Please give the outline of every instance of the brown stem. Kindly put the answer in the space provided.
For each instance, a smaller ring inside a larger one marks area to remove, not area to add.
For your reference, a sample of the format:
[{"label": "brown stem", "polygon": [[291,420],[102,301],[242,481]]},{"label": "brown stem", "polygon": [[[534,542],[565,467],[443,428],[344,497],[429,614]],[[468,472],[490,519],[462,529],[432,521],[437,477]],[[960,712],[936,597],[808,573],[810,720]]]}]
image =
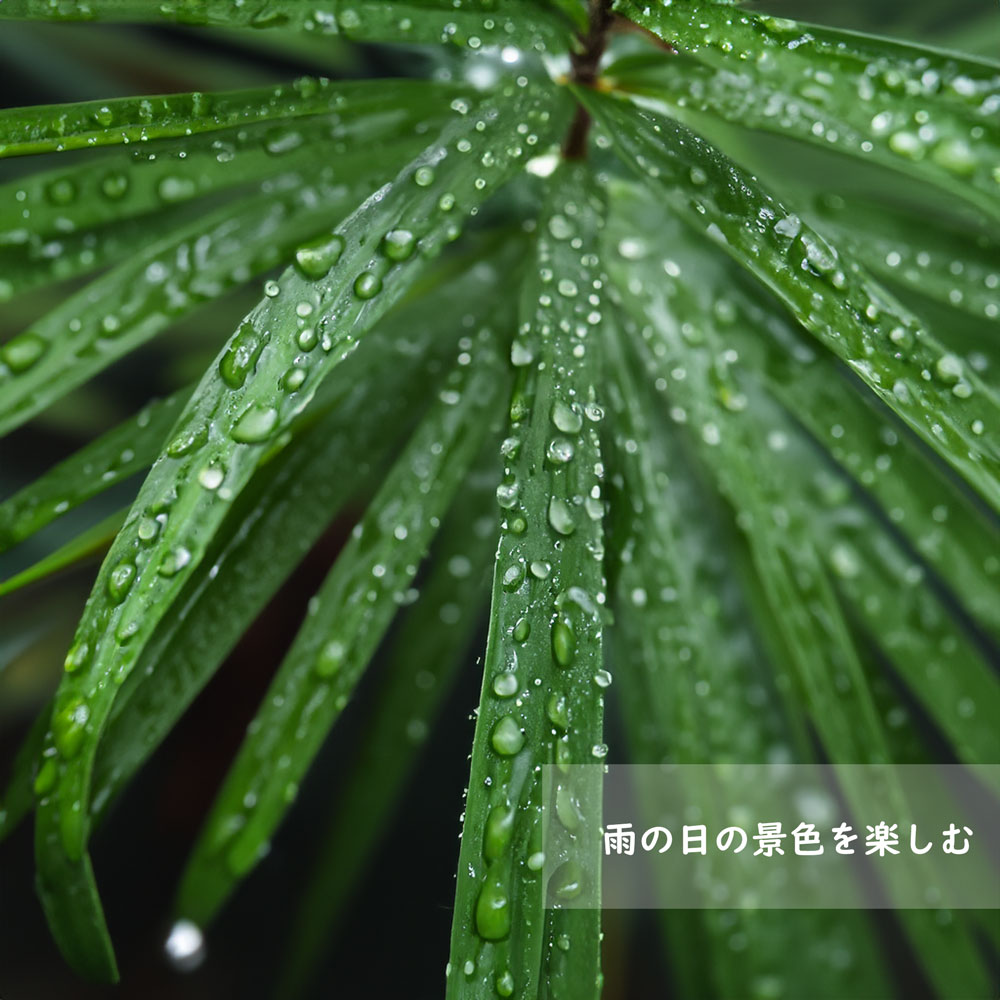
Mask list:
[{"label": "brown stem", "polygon": [[[614,19],[610,9],[611,0],[590,0],[588,30],[586,36],[581,38],[581,49],[571,54],[571,82],[590,87],[597,81],[600,62],[605,50],[608,33]],[[563,157],[569,160],[578,160],[586,157],[591,118],[582,106],[578,106],[575,116],[563,146]]]}]

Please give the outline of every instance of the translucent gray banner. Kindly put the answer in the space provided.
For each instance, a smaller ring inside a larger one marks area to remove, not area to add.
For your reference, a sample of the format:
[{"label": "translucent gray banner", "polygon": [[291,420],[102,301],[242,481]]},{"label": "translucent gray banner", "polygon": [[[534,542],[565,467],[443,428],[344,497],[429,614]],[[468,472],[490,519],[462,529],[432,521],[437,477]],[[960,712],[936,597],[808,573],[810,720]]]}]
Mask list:
[{"label": "translucent gray banner", "polygon": [[545,876],[550,907],[580,908],[873,909],[1000,909],[1000,765],[722,765],[590,766],[544,767]]}]

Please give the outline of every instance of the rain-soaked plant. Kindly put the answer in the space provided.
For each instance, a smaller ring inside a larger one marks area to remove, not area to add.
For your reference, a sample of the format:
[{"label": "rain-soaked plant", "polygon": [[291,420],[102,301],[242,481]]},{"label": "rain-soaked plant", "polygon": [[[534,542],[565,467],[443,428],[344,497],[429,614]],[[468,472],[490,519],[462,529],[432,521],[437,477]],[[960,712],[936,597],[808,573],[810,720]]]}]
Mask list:
[{"label": "rain-soaked plant", "polygon": [[[601,992],[600,912],[545,908],[539,766],[604,760],[604,700],[613,677],[624,726],[619,756],[634,762],[809,760],[922,762],[946,750],[958,762],[998,761],[999,682],[990,665],[1000,638],[1000,416],[996,383],[1000,297],[1000,66],[971,57],[752,13],[722,2],[535,0],[166,0],[2,0],[0,30],[12,19],[154,22],[291,30],[357,43],[460,46],[448,72],[403,79],[302,78],[286,85],[21,108],[0,112],[0,158],[82,152],[0,183],[0,301],[83,277],[0,349],[0,431],[11,432],[208,301],[261,276],[263,293],[198,381],[147,407],[0,503],[0,548],[10,549],[105,490],[147,471],[131,505],[0,585],[7,594],[107,547],[57,687],[15,761],[0,813],[0,836],[34,811],[38,891],[56,942],[80,975],[103,981],[118,977],[87,846],[115,801],[346,502],[371,495],[279,666],[191,854],[177,894],[175,951],[185,951],[265,854],[320,747],[379,647],[387,671],[297,924],[279,996],[293,997],[303,984],[457,672],[479,663],[468,647],[487,599],[491,610],[460,850],[447,997],[594,998]],[[692,997],[889,997],[892,979],[863,912],[707,912],[662,916],[679,996]],[[985,944],[998,928],[988,914],[911,912],[899,916],[926,978],[944,998],[992,995]],[[492,565],[492,597],[478,579]]]}]

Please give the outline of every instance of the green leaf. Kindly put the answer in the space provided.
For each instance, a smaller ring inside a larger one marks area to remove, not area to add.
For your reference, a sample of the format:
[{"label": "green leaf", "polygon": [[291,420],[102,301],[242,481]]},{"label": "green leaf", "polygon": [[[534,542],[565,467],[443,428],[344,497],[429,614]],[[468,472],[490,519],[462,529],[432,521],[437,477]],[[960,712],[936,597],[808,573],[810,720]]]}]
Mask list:
[{"label": "green leaf", "polygon": [[[98,818],[164,737],[302,557],[319,539],[332,517],[384,461],[399,442],[408,421],[420,413],[429,387],[438,384],[444,353],[452,354],[459,329],[440,322],[439,283],[445,275],[453,278],[448,290],[458,315],[488,322],[501,277],[513,267],[521,241],[513,240],[481,259],[471,252],[471,263],[456,277],[448,265],[435,268],[436,282],[417,300],[391,315],[324,383],[322,407],[332,409],[270,462],[238,501],[174,605],[168,610],[117,698],[95,759],[93,810]],[[355,471],[350,478],[342,474],[346,467]]]},{"label": "green leaf", "polygon": [[[952,308],[961,310],[979,319],[997,320],[1000,315],[1000,242],[986,235],[935,224],[911,211],[896,210],[885,205],[832,197],[820,199],[813,212],[816,228],[850,251],[864,266],[887,281]],[[943,328],[940,336],[946,341],[947,331]]]},{"label": "green leaf", "polygon": [[[418,413],[428,384],[437,380],[443,352],[453,350],[453,338],[441,335],[440,312],[435,293],[441,280],[450,277],[452,302],[466,304],[464,315],[488,315],[485,306],[495,295],[498,278],[513,266],[520,241],[513,240],[481,260],[471,253],[471,264],[457,277],[448,261],[436,268],[433,282],[420,298],[392,316],[327,380],[315,405],[290,445],[270,460],[237,502],[175,604],[167,611],[133,672],[122,686],[98,748],[94,768],[91,813],[97,826],[124,786],[164,738],[305,553],[314,545],[344,503],[381,464],[401,433],[405,417]],[[5,803],[7,820],[0,820],[0,839],[19,821],[33,802],[31,786],[41,745],[32,753],[25,743]],[[35,744],[46,735],[51,705],[43,713],[45,725]],[[355,470],[351,479],[340,474],[344,467]]]},{"label": "green leaf", "polygon": [[[601,417],[595,391],[600,362],[597,334],[603,285],[597,252],[601,210],[584,167],[565,166],[551,178],[550,203],[540,222],[536,267],[522,290],[520,331],[511,358],[520,370],[511,402],[504,480],[496,492],[504,517],[493,582],[493,602],[463,831],[447,991],[448,1000],[499,995],[596,997],[599,991],[599,911],[559,911],[546,920],[542,865],[541,786],[535,765],[598,762],[602,735],[603,689],[610,680],[602,665],[600,604],[603,599],[600,461],[596,422]],[[570,952],[551,946],[553,934],[569,936]],[[574,793],[564,782],[561,796]]]},{"label": "green leaf", "polygon": [[[303,242],[329,228],[372,187],[363,170],[367,156],[350,158],[340,169],[327,167],[318,183],[302,187],[303,175],[292,175],[285,181],[290,190],[276,192],[270,185],[247,199],[223,206],[149,245],[65,300],[0,348],[0,433],[8,432],[205,302],[221,296],[228,289],[274,266]],[[400,158],[413,146],[393,151]]]},{"label": "green leaf", "polygon": [[[0,110],[0,157],[134,143],[170,138],[185,139],[197,135],[248,126],[254,128],[260,124],[316,115],[350,113],[355,103],[376,100],[398,98],[407,103],[396,81],[335,81],[322,77],[302,77],[291,83],[225,92],[173,94]],[[55,204],[73,205],[78,195],[73,176],[69,174],[49,185],[47,196]],[[452,89],[442,84],[416,84],[417,91],[447,93]],[[8,0],[0,8],[0,18],[11,9]],[[101,197],[109,196],[102,184]]]},{"label": "green leaf", "polygon": [[615,7],[694,58],[685,60],[663,55],[611,71],[619,86],[652,94],[686,109],[709,112],[744,126],[782,133],[919,177],[977,205],[983,211],[1000,219],[1000,65],[937,50],[748,12],[735,12],[710,4],[658,4],[644,7],[629,0],[617,0]]},{"label": "green leaf", "polygon": [[[832,571],[820,554],[823,538],[815,538],[809,507],[798,492],[788,491],[789,469],[779,469],[771,456],[784,450],[762,444],[770,422],[754,427],[758,412],[750,403],[744,408],[724,404],[741,396],[731,370],[735,363],[701,310],[698,327],[684,317],[681,286],[672,287],[668,306],[667,291],[650,282],[644,295],[631,295],[624,303],[643,325],[643,333],[652,342],[647,361],[683,414],[698,454],[733,507],[750,548],[761,586],[797,676],[798,690],[829,759],[839,762],[885,762],[891,759],[882,721],[876,710],[851,632],[832,584]],[[951,982],[965,995],[982,995],[986,976],[964,924],[941,928],[927,913],[915,912],[904,917],[928,970],[940,986]],[[849,801],[863,804],[865,791],[844,787]],[[683,370],[683,379],[670,374]]]},{"label": "green leaf", "polygon": [[55,551],[33,565],[0,583],[0,598],[16,591],[107,550],[124,521],[126,512],[122,510],[114,513],[99,523],[82,532]]},{"label": "green leaf", "polygon": [[[754,636],[735,567],[745,560],[745,544],[727,525],[717,497],[702,485],[679,436],[654,417],[649,391],[634,377],[629,349],[612,324],[607,340],[609,395],[615,445],[608,455],[610,480],[614,485],[609,545],[616,554],[609,573],[615,620],[612,636],[620,704],[633,763],[767,762],[781,755],[803,760],[812,750],[792,720],[782,718],[779,695],[764,651]],[[787,995],[824,997],[881,996],[888,992],[866,914],[801,912],[790,926],[782,913],[704,910],[696,914],[664,910],[662,920],[672,968],[684,978],[686,996],[742,996],[748,984],[782,981]],[[734,950],[729,943],[739,939],[747,946]]]},{"label": "green leaf", "polygon": [[348,6],[328,0],[307,4],[290,0],[272,0],[264,7],[234,6],[231,0],[177,0],[153,5],[137,0],[103,0],[83,6],[67,1],[54,6],[45,0],[6,0],[0,7],[0,18],[140,22],[159,21],[232,27],[296,29],[320,35],[341,35],[353,41],[422,44],[454,43],[476,49],[484,45],[518,45],[526,49],[563,51],[568,47],[569,24],[553,7],[523,0],[438,0],[355,0]]},{"label": "green leaf", "polygon": [[287,953],[276,996],[289,999],[303,994],[345,915],[345,910],[394,811],[395,805],[419,758],[424,743],[435,736],[435,727],[458,670],[467,665],[465,655],[488,602],[490,568],[496,545],[494,510],[496,478],[496,439],[488,438],[488,462],[481,459],[462,489],[462,501],[453,506],[430,555],[428,575],[416,603],[406,610],[385,654],[386,665],[380,677],[375,706],[366,720],[358,746],[353,750],[346,787],[338,794],[320,839],[320,853],[287,934]]},{"label": "green leaf", "polygon": [[463,355],[365,513],[320,590],[310,602],[308,614],[261,705],[194,848],[181,881],[176,909],[179,915],[201,925],[210,922],[229,894],[266,852],[272,836],[298,792],[298,788],[328,732],[344,708],[411,585],[437,529],[479,449],[489,422],[487,414],[504,382],[499,372],[497,338],[485,328],[472,350],[472,360]]},{"label": "green leaf", "polygon": [[194,134],[154,143],[142,142],[121,151],[17,178],[0,186],[0,245],[48,245],[80,230],[177,206],[193,199],[231,188],[255,184],[270,176],[314,170],[317,162],[357,161],[351,153],[369,143],[412,137],[416,126],[432,114],[445,115],[450,100],[459,98],[468,89],[446,84],[409,81],[404,89],[394,81],[369,81],[363,84],[327,85],[323,95],[329,110],[302,117],[293,107],[284,109],[288,120],[276,121],[278,114],[216,132],[200,132],[188,123]]},{"label": "green leaf", "polygon": [[18,296],[48,284],[72,279],[98,270],[144,250],[149,244],[159,242],[200,214],[204,215],[204,206],[197,203],[186,203],[170,209],[98,227],[90,231],[75,232],[50,240],[30,239],[24,244],[12,247],[0,247],[0,303],[5,303]]},{"label": "green leaf", "polygon": [[27,538],[86,501],[151,465],[159,453],[165,438],[191,393],[189,386],[164,399],[151,402],[131,418],[106,433],[65,460],[0,504],[0,553]]},{"label": "green leaf", "polygon": [[[691,276],[685,298],[690,315],[707,315],[741,358],[741,368],[768,389],[856,484],[881,510],[883,518],[957,595],[963,608],[995,639],[1000,638],[1000,606],[994,597],[1000,580],[1000,562],[991,554],[996,545],[996,523],[899,422],[844,371],[831,354],[815,351],[794,324],[774,311],[774,302],[753,290],[707,243],[694,243],[686,227],[661,209],[651,210],[642,192],[622,184],[615,186],[613,224],[608,231],[607,259],[617,265],[622,283],[629,280],[623,268],[636,267],[671,289],[678,284],[677,272]],[[845,483],[833,489],[846,503]],[[659,257],[657,273],[646,257]],[[731,405],[746,405],[746,399],[736,398]]]},{"label": "green leaf", "polygon": [[[60,685],[53,718],[58,724],[49,745],[61,747],[58,781],[52,794],[40,802],[37,823],[38,869],[53,925],[64,934],[68,921],[54,911],[65,905],[70,918],[84,925],[100,918],[71,901],[81,890],[66,875],[73,870],[80,879],[90,878],[89,868],[82,864],[89,827],[87,812],[95,748],[121,682],[125,681],[156,625],[201,560],[231,501],[243,490],[268,450],[312,399],[322,379],[357,346],[358,338],[409,288],[429,258],[459,233],[461,221],[514,172],[531,140],[545,144],[555,125],[558,92],[530,89],[503,95],[458,118],[389,185],[359,207],[323,246],[299,255],[298,268],[286,271],[243,324],[196,391],[166,452],[152,469],[100,573],[76,635],[71,663],[80,665]],[[128,591],[108,584],[132,566]],[[489,152],[476,159],[465,155],[475,138]],[[307,328],[319,343],[309,352],[299,345]],[[52,853],[63,853],[77,865],[70,868]],[[62,940],[68,954],[73,955],[70,941]]]},{"label": "green leaf", "polygon": [[42,751],[51,713],[51,707],[47,705],[36,717],[27,735],[19,748],[12,764],[10,774],[0,805],[0,844],[13,831],[34,806],[35,796],[34,784],[38,775]]},{"label": "green leaf", "polygon": [[769,195],[753,179],[680,124],[589,91],[576,90],[582,102],[608,130],[620,155],[679,215],[717,242],[726,252],[772,290],[811,334],[843,360],[866,385],[976,488],[994,508],[1000,510],[1000,449],[992,432],[1000,420],[997,396],[956,356],[946,351],[914,317],[846,255],[839,252]]},{"label": "green leaf", "polygon": [[[670,254],[641,256],[634,241],[611,271],[632,292],[626,304],[651,344],[657,374],[684,371],[684,379],[671,378],[667,390],[691,430],[703,459],[738,512],[755,558],[777,576],[784,551],[795,553],[797,574],[785,573],[793,589],[810,567],[821,583],[824,628],[842,618],[826,579],[835,583],[965,761],[993,760],[1000,748],[988,719],[1000,708],[1000,687],[973,642],[953,620],[946,604],[923,584],[924,573],[883,526],[895,522],[969,593],[981,588],[981,600],[995,602],[997,584],[971,554],[996,549],[996,531],[921,455],[903,444],[886,445],[882,421],[851,390],[830,358],[804,356],[788,330],[776,344],[773,332],[782,326],[755,309],[709,253],[694,245],[676,221],[652,215],[643,198],[635,197],[609,232],[611,239],[643,239]],[[853,684],[867,701],[846,628],[841,623],[836,630],[844,652],[836,689],[809,697],[816,724],[836,761],[881,754],[884,736],[868,707],[863,714],[842,709],[841,733],[826,728]],[[848,486],[821,452],[805,442],[801,426],[762,392],[758,372],[783,372],[769,387],[827,445],[862,486],[888,505],[884,525],[875,522],[865,504],[853,503]],[[790,614],[791,603],[777,600],[776,590],[769,595],[781,630],[802,629],[786,639],[801,670],[814,658],[837,654],[831,642],[807,639],[811,626]],[[934,517],[944,499],[958,508],[955,528]],[[825,678],[816,664],[803,679],[807,691]],[[756,459],[752,476],[739,456],[739,446]],[[877,457],[892,450],[889,467]],[[851,739],[865,736],[864,748]],[[860,720],[870,720],[866,736]]]}]

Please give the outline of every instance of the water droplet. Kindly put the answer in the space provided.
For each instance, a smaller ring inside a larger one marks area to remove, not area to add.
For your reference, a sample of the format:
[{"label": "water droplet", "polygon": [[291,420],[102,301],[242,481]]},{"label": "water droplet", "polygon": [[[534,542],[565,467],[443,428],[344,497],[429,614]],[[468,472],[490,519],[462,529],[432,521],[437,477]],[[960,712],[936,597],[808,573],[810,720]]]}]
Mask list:
[{"label": "water droplet", "polygon": [[73,645],[67,653],[64,662],[64,668],[66,672],[72,673],[78,670],[87,662],[90,650],[89,644],[85,641],[79,641]]},{"label": "water droplet", "polygon": [[566,501],[558,497],[552,497],[549,504],[548,513],[549,522],[552,528],[561,535],[570,536],[575,530],[575,524],[572,510]]},{"label": "water droplet", "polygon": [[[515,988],[515,980],[510,970],[506,970],[496,979],[496,990],[499,996],[504,997],[509,997],[513,995]],[[504,53],[508,52],[505,48]]]},{"label": "water droplet", "polygon": [[206,952],[203,934],[199,927],[189,920],[182,919],[177,921],[171,929],[164,946],[165,953],[172,966],[180,972],[190,972],[199,967],[204,960]]},{"label": "water droplet", "polygon": [[240,443],[259,443],[270,437],[278,423],[278,413],[275,408],[261,404],[252,404],[240,417],[233,428],[231,436],[236,441]]},{"label": "water droplet", "polygon": [[54,788],[58,774],[57,763],[52,757],[48,757],[44,761],[39,769],[33,785],[33,789],[36,796],[43,797],[46,795]]},{"label": "water droplet", "polygon": [[497,805],[491,809],[485,826],[483,852],[486,859],[490,862],[501,857],[510,844],[514,825],[515,811],[513,807],[506,805]]},{"label": "water droplet", "polygon": [[554,438],[549,443],[547,450],[547,456],[550,461],[556,464],[565,464],[572,460],[574,453],[574,448],[572,442],[565,438]]},{"label": "water droplet", "polygon": [[166,450],[170,457],[178,458],[190,453],[201,446],[207,439],[207,426],[195,423],[183,428],[170,442]]},{"label": "water droplet", "polygon": [[101,180],[101,190],[104,195],[111,200],[120,200],[127,193],[129,186],[129,179],[127,174],[116,171],[108,174]]},{"label": "water droplet", "polygon": [[530,634],[530,622],[525,616],[517,621],[513,629],[512,634],[515,641],[520,642],[526,641]]},{"label": "water droplet", "polygon": [[75,699],[53,715],[52,723],[53,741],[57,751],[65,759],[72,759],[80,752],[85,735],[85,726],[89,718],[89,709],[81,699]]},{"label": "water droplet", "polygon": [[157,193],[161,200],[167,203],[175,203],[192,198],[197,192],[197,187],[195,181],[188,177],[169,175],[161,178],[157,186]]},{"label": "water droplet", "polygon": [[559,618],[554,622],[551,632],[551,642],[554,659],[561,666],[566,667],[572,664],[575,654],[576,639],[575,634],[571,626],[566,620]]},{"label": "water droplet", "polygon": [[310,280],[317,280],[325,276],[334,265],[339,261],[345,246],[345,240],[338,234],[334,233],[326,236],[320,237],[301,246],[295,251],[295,263],[297,268],[304,277]]},{"label": "water droplet", "polygon": [[137,535],[139,539],[145,542],[151,541],[155,538],[159,531],[160,525],[156,519],[148,517],[143,517],[139,522],[137,529]]},{"label": "water droplet", "polygon": [[564,433],[578,433],[582,427],[582,416],[569,405],[561,401],[556,401],[553,406],[551,416],[553,424]]},{"label": "water droplet", "polygon": [[516,674],[512,672],[506,671],[497,674],[493,681],[493,691],[499,697],[503,698],[512,697],[517,691],[519,687],[519,683]]},{"label": "water droplet", "polygon": [[921,159],[925,151],[923,143],[917,134],[909,131],[898,131],[891,136],[888,143],[891,150],[897,154],[913,160]]},{"label": "water droplet", "polygon": [[494,862],[487,871],[487,876],[477,901],[475,915],[477,932],[486,940],[501,940],[509,936],[511,925],[511,916],[503,869],[501,864]]},{"label": "water droplet", "polygon": [[551,722],[559,728],[564,730],[568,729],[569,724],[569,720],[567,700],[565,694],[558,692],[553,692],[549,697],[546,704],[546,713]]},{"label": "water droplet", "polygon": [[541,580],[547,579],[551,572],[551,564],[541,560],[534,560],[530,565],[531,574]]},{"label": "water droplet", "polygon": [[18,374],[32,367],[44,354],[48,348],[48,342],[34,332],[26,331],[15,336],[0,348],[0,359],[13,373]]},{"label": "water droplet", "polygon": [[518,485],[515,483],[501,484],[496,488],[496,495],[497,501],[500,507],[506,509],[511,509],[516,505],[518,493]]},{"label": "water droplet", "polygon": [[515,563],[508,567],[504,572],[502,579],[503,586],[509,590],[514,590],[518,588],[524,579],[524,567],[519,563]]},{"label": "water droplet", "polygon": [[516,754],[521,750],[524,744],[524,736],[515,718],[510,714],[500,719],[495,726],[491,738],[492,745],[498,754],[509,756]]},{"label": "water droplet", "polygon": [[939,358],[936,364],[936,371],[939,378],[946,382],[956,382],[961,379],[964,371],[962,361],[958,356],[948,353]]},{"label": "water droplet", "polygon": [[416,169],[413,176],[416,184],[420,187],[428,187],[434,182],[434,172],[432,168],[428,166],[421,166]]},{"label": "water droplet", "polygon": [[259,335],[251,322],[244,322],[230,341],[219,363],[219,372],[223,380],[230,388],[237,389],[243,386],[250,371],[254,368],[267,339]]},{"label": "water droplet", "polygon": [[192,557],[190,552],[185,546],[177,546],[163,559],[158,568],[159,574],[166,577],[174,576],[190,563]]},{"label": "water droplet", "polygon": [[52,204],[59,206],[68,205],[74,201],[77,195],[77,191],[76,186],[72,179],[65,177],[61,177],[50,183],[46,190],[47,197]]},{"label": "water droplet", "polygon": [[129,591],[134,581],[136,570],[134,564],[125,561],[116,566],[108,576],[107,587],[110,598],[116,604],[121,603]]},{"label": "water droplet", "polygon": [[382,289],[382,282],[380,277],[376,274],[372,272],[364,272],[357,277],[354,283],[354,292],[358,298],[365,300],[373,299]]},{"label": "water droplet", "polygon": [[333,639],[325,644],[318,657],[315,666],[315,670],[318,676],[325,678],[331,677],[341,669],[348,649],[341,640]]},{"label": "water droplet", "polygon": [[388,259],[399,262],[408,259],[414,252],[416,245],[416,238],[411,231],[404,229],[396,229],[388,231],[382,240],[382,252]]},{"label": "water droplet", "polygon": [[220,467],[216,465],[210,465],[202,468],[198,475],[198,480],[201,486],[208,490],[215,490],[222,484],[224,477],[224,470]]},{"label": "water droplet", "polygon": [[605,669],[601,669],[595,673],[593,679],[595,684],[599,687],[603,689],[609,688],[613,680],[610,672]]}]

